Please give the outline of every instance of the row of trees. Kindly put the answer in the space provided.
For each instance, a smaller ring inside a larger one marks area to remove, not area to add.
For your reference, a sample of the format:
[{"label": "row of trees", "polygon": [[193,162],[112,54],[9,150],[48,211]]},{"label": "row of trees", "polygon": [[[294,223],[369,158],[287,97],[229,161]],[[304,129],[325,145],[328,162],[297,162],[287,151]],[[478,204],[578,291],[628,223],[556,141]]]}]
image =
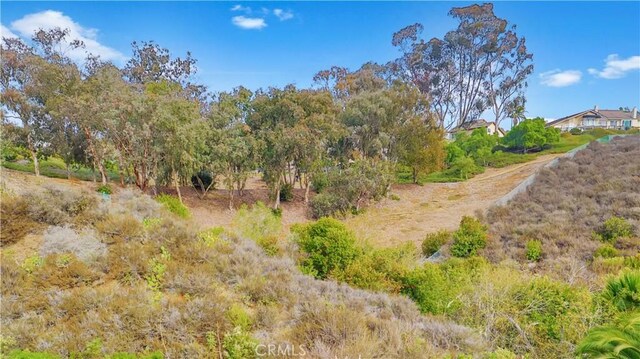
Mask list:
[{"label": "row of trees", "polygon": [[[181,199],[180,185],[192,179],[204,197],[218,178],[230,192],[230,207],[235,193],[241,195],[250,172],[259,169],[273,194],[274,207],[278,209],[280,198],[288,199],[293,186],[300,185],[307,203],[311,189],[328,188],[317,207],[321,213],[356,209],[371,199],[384,195],[390,183],[389,174],[398,162],[410,168],[415,182],[419,175],[440,169],[444,161],[443,132],[453,112],[442,112],[443,99],[438,89],[444,82],[453,87],[458,95],[447,95],[448,106],[456,110],[458,124],[487,108],[475,105],[481,98],[486,105],[491,86],[499,88],[505,108],[517,101],[531,67],[521,68],[530,58],[524,45],[505,21],[494,16],[491,5],[475,6],[450,11],[461,23],[439,43],[436,60],[434,42],[425,43],[417,39],[418,24],[394,34],[393,44],[404,48],[402,57],[386,65],[368,63],[355,71],[336,66],[316,73],[313,89],[299,89],[292,85],[251,91],[242,87],[213,95],[208,94],[205,87],[193,81],[196,62],[189,53],[183,58],[175,57],[155,43],[133,43],[131,59],[121,68],[89,55],[82,67],[65,56],[68,50],[84,47],[81,42],[68,40],[68,30],[37,31],[29,45],[18,39],[3,39],[2,50],[1,96],[4,118],[22,123],[19,127],[4,126],[6,133],[30,152],[38,176],[38,156],[56,154],[69,166],[76,164],[89,166],[99,173],[103,184],[108,182],[108,168],[118,170],[122,185],[128,180],[144,191],[159,185],[173,186]],[[514,70],[518,75],[494,81],[488,79],[506,75]],[[455,78],[441,77],[454,72]],[[507,113],[500,109],[500,119]]]},{"label": "row of trees", "polygon": [[[209,97],[203,87],[192,82],[196,62],[189,54],[184,58],[176,58],[154,43],[133,44],[132,58],[122,69],[90,56],[82,68],[64,56],[65,51],[83,44],[66,42],[67,30],[56,30],[36,32],[31,47],[16,39],[5,39],[2,49],[2,84],[3,118],[20,120],[21,126],[12,128],[13,140],[29,150],[38,176],[38,157],[56,154],[69,166],[80,164],[93,168],[99,173],[103,184],[108,182],[108,168],[118,169],[122,185],[128,179],[143,191],[161,184],[173,186],[181,198],[180,186],[196,174],[210,174],[221,179],[230,194],[230,206],[235,192],[241,195],[250,172],[260,169],[273,193],[275,209],[279,206],[282,190],[298,185],[305,190],[305,202],[309,200],[309,190],[316,176],[328,177],[329,173],[349,174],[348,168],[366,163],[381,169],[375,163],[404,163],[413,168],[416,173],[438,169],[443,159],[442,131],[431,118],[425,97],[413,86],[397,81],[387,81],[374,72],[374,65],[368,65],[344,78],[338,78],[330,89],[298,89],[291,85],[282,89],[274,88],[253,92],[241,87]],[[365,189],[355,189],[366,193],[354,197],[355,205],[387,190],[386,185],[374,195]],[[203,181],[204,175],[197,175],[203,196],[212,186],[214,181]],[[340,88],[348,93],[335,97]]]}]

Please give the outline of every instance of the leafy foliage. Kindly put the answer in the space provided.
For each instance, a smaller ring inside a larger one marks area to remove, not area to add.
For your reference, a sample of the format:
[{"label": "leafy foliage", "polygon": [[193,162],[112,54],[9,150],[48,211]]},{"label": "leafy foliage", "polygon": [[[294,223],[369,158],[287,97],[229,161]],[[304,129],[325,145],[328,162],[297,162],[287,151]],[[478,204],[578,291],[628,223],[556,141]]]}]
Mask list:
[{"label": "leafy foliage", "polygon": [[190,218],[191,214],[188,208],[177,198],[173,196],[166,194],[161,194],[156,197],[156,201],[160,203],[170,212],[182,218]]},{"label": "leafy foliage", "polygon": [[422,243],[422,252],[424,256],[429,257],[435,253],[445,244],[452,238],[452,234],[448,231],[443,230],[438,232],[428,234]]},{"label": "leafy foliage", "polygon": [[623,237],[627,237],[633,235],[633,228],[631,224],[623,218],[613,216],[606,220],[598,230],[594,232],[594,236],[598,239],[604,242],[610,243],[614,243],[619,238]]},{"label": "leafy foliage", "polygon": [[502,140],[503,143],[509,148],[513,150],[521,150],[526,153],[528,150],[535,149],[541,149],[547,144],[559,141],[560,137],[559,130],[552,127],[546,127],[545,119],[539,118],[528,119],[521,122],[510,130]]},{"label": "leafy foliage", "polygon": [[542,257],[543,252],[542,247],[542,242],[537,240],[531,240],[526,242],[525,249],[525,255],[527,259],[527,260],[535,262],[539,261]]},{"label": "leafy foliage", "polygon": [[450,250],[452,255],[459,257],[463,257],[475,256],[479,250],[485,247],[487,239],[487,227],[478,220],[472,217],[464,216],[461,221],[459,229],[453,233],[453,241]]},{"label": "leafy foliage", "polygon": [[354,234],[346,228],[342,222],[331,218],[322,218],[315,222],[304,225],[299,225],[291,229],[299,236],[296,240],[305,256],[300,263],[302,271],[315,277],[321,279],[325,279],[335,270],[343,270],[360,255],[360,250],[356,247]]}]

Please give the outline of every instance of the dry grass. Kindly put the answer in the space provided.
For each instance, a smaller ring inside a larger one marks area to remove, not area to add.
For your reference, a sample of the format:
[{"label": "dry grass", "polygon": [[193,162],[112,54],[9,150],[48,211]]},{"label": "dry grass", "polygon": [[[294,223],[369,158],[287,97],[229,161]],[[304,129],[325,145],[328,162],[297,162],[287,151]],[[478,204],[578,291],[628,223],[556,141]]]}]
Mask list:
[{"label": "dry grass", "polygon": [[617,138],[607,145],[593,143],[586,149],[577,153],[573,159],[561,159],[557,166],[542,170],[534,182],[525,192],[518,195],[505,206],[490,208],[487,217],[493,240],[486,252],[489,257],[497,261],[506,258],[524,260],[525,244],[530,240],[540,240],[543,245],[543,268],[566,276],[572,273],[579,276],[579,268],[592,258],[593,253],[602,243],[592,238],[592,232],[598,229],[604,221],[613,216],[625,218],[635,229],[636,237],[623,239],[616,245],[622,254],[634,254],[640,250],[640,202],[640,137]]},{"label": "dry grass", "polygon": [[[23,251],[24,239],[3,247],[2,254],[0,317],[3,338],[11,338],[14,343],[9,349],[18,348],[55,353],[64,356],[82,353],[90,342],[101,341],[100,353],[105,355],[117,352],[146,353],[159,350],[168,358],[217,356],[230,343],[253,337],[260,343],[304,345],[310,358],[360,354],[364,357],[417,358],[442,355],[447,352],[477,352],[485,349],[485,344],[472,330],[446,321],[421,315],[413,302],[406,298],[354,289],[331,281],[319,281],[300,273],[292,259],[281,256],[268,256],[256,242],[221,233],[219,240],[206,242],[199,237],[193,223],[168,216],[146,196],[125,191],[116,192],[109,203],[98,200],[95,194],[81,194],[76,187],[37,192],[38,200],[31,203],[29,210],[50,224],[68,221],[70,226],[53,227],[45,235],[40,249],[43,256],[20,257],[10,254]],[[237,332],[238,311],[245,312],[251,324]],[[96,248],[105,250],[102,256],[96,256]],[[149,218],[157,219],[150,225],[145,224]]]}]

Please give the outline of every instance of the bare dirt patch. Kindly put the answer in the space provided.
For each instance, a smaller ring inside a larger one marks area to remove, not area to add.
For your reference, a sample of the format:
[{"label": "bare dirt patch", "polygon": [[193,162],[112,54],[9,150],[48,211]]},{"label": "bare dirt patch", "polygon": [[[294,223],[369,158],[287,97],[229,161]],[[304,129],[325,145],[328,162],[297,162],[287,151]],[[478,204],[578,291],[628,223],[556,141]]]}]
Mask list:
[{"label": "bare dirt patch", "polygon": [[398,201],[387,199],[367,209],[365,213],[346,219],[349,228],[355,231],[358,237],[376,246],[391,246],[408,241],[419,243],[427,233],[435,232],[442,229],[452,230],[458,227],[461,218],[465,215],[473,215],[477,211],[484,211],[495,202],[540,168],[560,155],[554,154],[539,157],[533,161],[498,169],[488,168],[486,172],[467,181],[458,183],[430,183],[422,186],[414,185],[395,185],[391,191],[401,198]]}]

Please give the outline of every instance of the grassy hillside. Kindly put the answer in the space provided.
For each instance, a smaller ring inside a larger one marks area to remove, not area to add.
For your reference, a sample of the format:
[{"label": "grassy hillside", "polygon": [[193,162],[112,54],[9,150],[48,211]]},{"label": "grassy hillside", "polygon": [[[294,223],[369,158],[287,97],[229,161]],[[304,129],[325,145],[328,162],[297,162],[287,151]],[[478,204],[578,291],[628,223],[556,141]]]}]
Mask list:
[{"label": "grassy hillside", "polygon": [[[570,261],[591,263],[591,267],[599,265],[603,260],[602,256],[597,256],[599,248],[612,248],[611,257],[634,255],[640,251],[640,178],[640,136],[613,139],[610,144],[592,143],[572,158],[562,158],[556,166],[542,170],[534,182],[525,192],[518,195],[505,206],[490,208],[487,217],[496,244],[486,252],[496,260],[507,258],[519,260],[525,258],[526,242],[535,240],[542,243],[543,258],[542,265],[563,274]],[[631,231],[623,232],[618,237],[603,240],[600,233],[609,231],[611,226],[628,227]],[[623,224],[616,224],[617,219],[611,220],[610,225],[605,222],[611,218],[621,218]],[[613,263],[615,259],[607,259],[603,261]]]},{"label": "grassy hillside", "polygon": [[[354,289],[332,281],[321,281],[300,273],[293,261],[283,253],[270,255],[251,239],[242,238],[231,231],[216,229],[197,233],[189,222],[167,212],[154,199],[124,189],[106,201],[89,192],[49,184],[40,189],[23,186],[25,194],[2,193],[2,297],[1,301],[2,351],[20,358],[18,349],[45,352],[60,356],[102,357],[121,352],[149,355],[156,352],[168,358],[187,357],[253,358],[257,344],[272,344],[306,351],[307,357],[322,358],[332,355],[357,357],[422,358],[456,351],[473,352],[484,350],[483,341],[469,329],[444,320],[422,315],[412,301],[403,297]],[[246,215],[238,221],[237,233],[262,233],[261,225]]]}]

